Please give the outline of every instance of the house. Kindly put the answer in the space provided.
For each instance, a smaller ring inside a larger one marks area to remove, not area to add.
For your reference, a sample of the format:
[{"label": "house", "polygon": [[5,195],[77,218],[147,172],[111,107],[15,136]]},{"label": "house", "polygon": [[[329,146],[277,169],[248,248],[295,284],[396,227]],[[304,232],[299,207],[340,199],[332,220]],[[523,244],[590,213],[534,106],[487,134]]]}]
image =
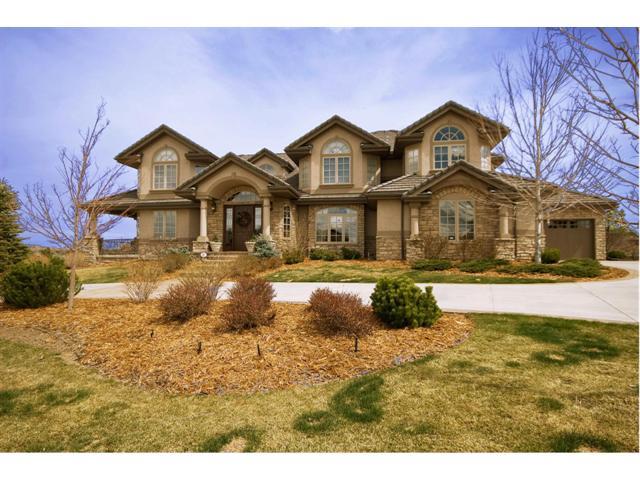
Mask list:
[{"label": "house", "polygon": [[[163,124],[115,156],[115,160],[138,171],[138,188],[109,199],[110,213],[136,217],[138,250],[142,255],[172,246],[185,246],[197,252],[210,251],[211,242],[222,242],[223,251],[244,251],[246,242],[259,232],[271,238],[279,249],[323,247],[328,249],[353,248],[368,258],[409,260],[431,256],[454,258],[495,255],[507,259],[531,259],[533,252],[535,223],[530,209],[519,199],[517,186],[526,186],[529,181],[499,172],[503,158],[490,152],[508,133],[507,127],[451,100],[403,129],[369,132],[336,114],[286,146],[281,154],[265,148],[252,155],[226,154],[220,157]],[[582,257],[606,258],[604,212],[616,205],[608,199],[566,191],[551,186],[550,195],[559,207],[544,223],[547,246],[559,247],[563,258]]]}]

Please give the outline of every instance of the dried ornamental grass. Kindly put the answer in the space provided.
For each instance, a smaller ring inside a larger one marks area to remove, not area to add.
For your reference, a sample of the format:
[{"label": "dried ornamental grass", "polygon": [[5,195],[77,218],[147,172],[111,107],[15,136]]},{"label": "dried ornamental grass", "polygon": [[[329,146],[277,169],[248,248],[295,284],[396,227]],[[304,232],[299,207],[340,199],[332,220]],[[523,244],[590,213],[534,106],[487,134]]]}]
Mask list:
[{"label": "dried ornamental grass", "polygon": [[127,294],[132,301],[137,302],[144,302],[148,300],[153,293],[157,290],[163,271],[159,264],[155,262],[136,262],[128,266],[128,276],[124,283],[126,288]]}]

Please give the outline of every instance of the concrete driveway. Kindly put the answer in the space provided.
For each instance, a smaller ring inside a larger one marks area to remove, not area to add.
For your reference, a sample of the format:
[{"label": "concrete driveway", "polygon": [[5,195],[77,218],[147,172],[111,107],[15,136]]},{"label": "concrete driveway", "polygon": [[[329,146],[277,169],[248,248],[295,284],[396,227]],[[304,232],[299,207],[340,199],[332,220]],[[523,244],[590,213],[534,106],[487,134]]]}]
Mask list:
[{"label": "concrete driveway", "polygon": [[[433,284],[435,296],[441,308],[446,311],[462,312],[515,313],[622,323],[638,323],[638,262],[602,262],[606,265],[627,269],[630,273],[629,277],[620,280],[579,282],[550,284],[510,284],[506,285],[488,284],[479,285],[469,284]],[[358,293],[367,303],[375,284],[337,283],[317,283],[273,283],[276,293],[276,301],[287,302],[306,302],[314,288],[328,287],[333,290]],[[92,284],[84,286],[78,298],[127,298],[124,284],[120,283]],[[154,296],[159,296],[168,288],[172,281],[163,283]],[[229,287],[232,283],[226,283],[225,287]]]}]

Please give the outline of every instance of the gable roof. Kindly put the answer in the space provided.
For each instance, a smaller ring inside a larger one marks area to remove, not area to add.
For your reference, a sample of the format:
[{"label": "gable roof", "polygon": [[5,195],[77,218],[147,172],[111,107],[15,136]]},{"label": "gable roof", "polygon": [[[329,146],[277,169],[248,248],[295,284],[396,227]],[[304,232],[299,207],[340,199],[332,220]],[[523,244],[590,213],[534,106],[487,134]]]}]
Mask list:
[{"label": "gable roof", "polygon": [[262,148],[262,149],[245,159],[249,162],[253,164],[259,159],[263,157],[267,157],[271,159],[287,170],[289,173],[295,169],[295,164],[293,164],[289,161],[284,158],[285,154],[279,155],[270,150],[266,148]]},{"label": "gable roof", "polygon": [[454,101],[450,100],[439,107],[420,118],[408,126],[402,129],[398,134],[400,136],[410,135],[422,130],[426,124],[451,111],[455,112],[461,115],[476,121],[480,120],[504,133],[503,138],[509,133],[510,129],[505,125],[495,120],[485,116],[478,112],[462,105]]},{"label": "gable roof", "polygon": [[420,185],[431,176],[423,176],[411,173],[393,179],[372,187],[366,192],[368,196],[374,197],[399,196],[408,191]]},{"label": "gable roof", "polygon": [[167,135],[186,145],[192,150],[187,154],[187,158],[207,162],[212,162],[218,159],[216,155],[187,137],[178,132],[165,124],[162,124],[142,137],[131,145],[119,153],[114,157],[118,162],[131,166],[140,162],[130,158],[137,153],[142,148],[163,135]]},{"label": "gable roof", "polygon": [[351,132],[365,140],[364,145],[370,148],[379,149],[389,151],[390,147],[387,143],[371,133],[337,115],[334,115],[292,142],[284,149],[287,154],[295,160],[298,155],[307,153],[311,150],[308,142],[318,135],[329,129],[337,125]]}]

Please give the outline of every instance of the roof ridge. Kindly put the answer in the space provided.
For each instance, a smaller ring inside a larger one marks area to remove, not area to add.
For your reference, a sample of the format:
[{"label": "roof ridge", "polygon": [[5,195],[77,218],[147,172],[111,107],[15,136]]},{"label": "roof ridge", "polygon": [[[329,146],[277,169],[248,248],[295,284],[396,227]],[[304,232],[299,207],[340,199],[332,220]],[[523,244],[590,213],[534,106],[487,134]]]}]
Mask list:
[{"label": "roof ridge", "polygon": [[393,183],[402,179],[404,179],[414,175],[416,176],[418,175],[414,172],[415,173],[411,173],[400,176],[379,184],[375,186],[370,188],[368,192],[373,191],[379,188]]}]

